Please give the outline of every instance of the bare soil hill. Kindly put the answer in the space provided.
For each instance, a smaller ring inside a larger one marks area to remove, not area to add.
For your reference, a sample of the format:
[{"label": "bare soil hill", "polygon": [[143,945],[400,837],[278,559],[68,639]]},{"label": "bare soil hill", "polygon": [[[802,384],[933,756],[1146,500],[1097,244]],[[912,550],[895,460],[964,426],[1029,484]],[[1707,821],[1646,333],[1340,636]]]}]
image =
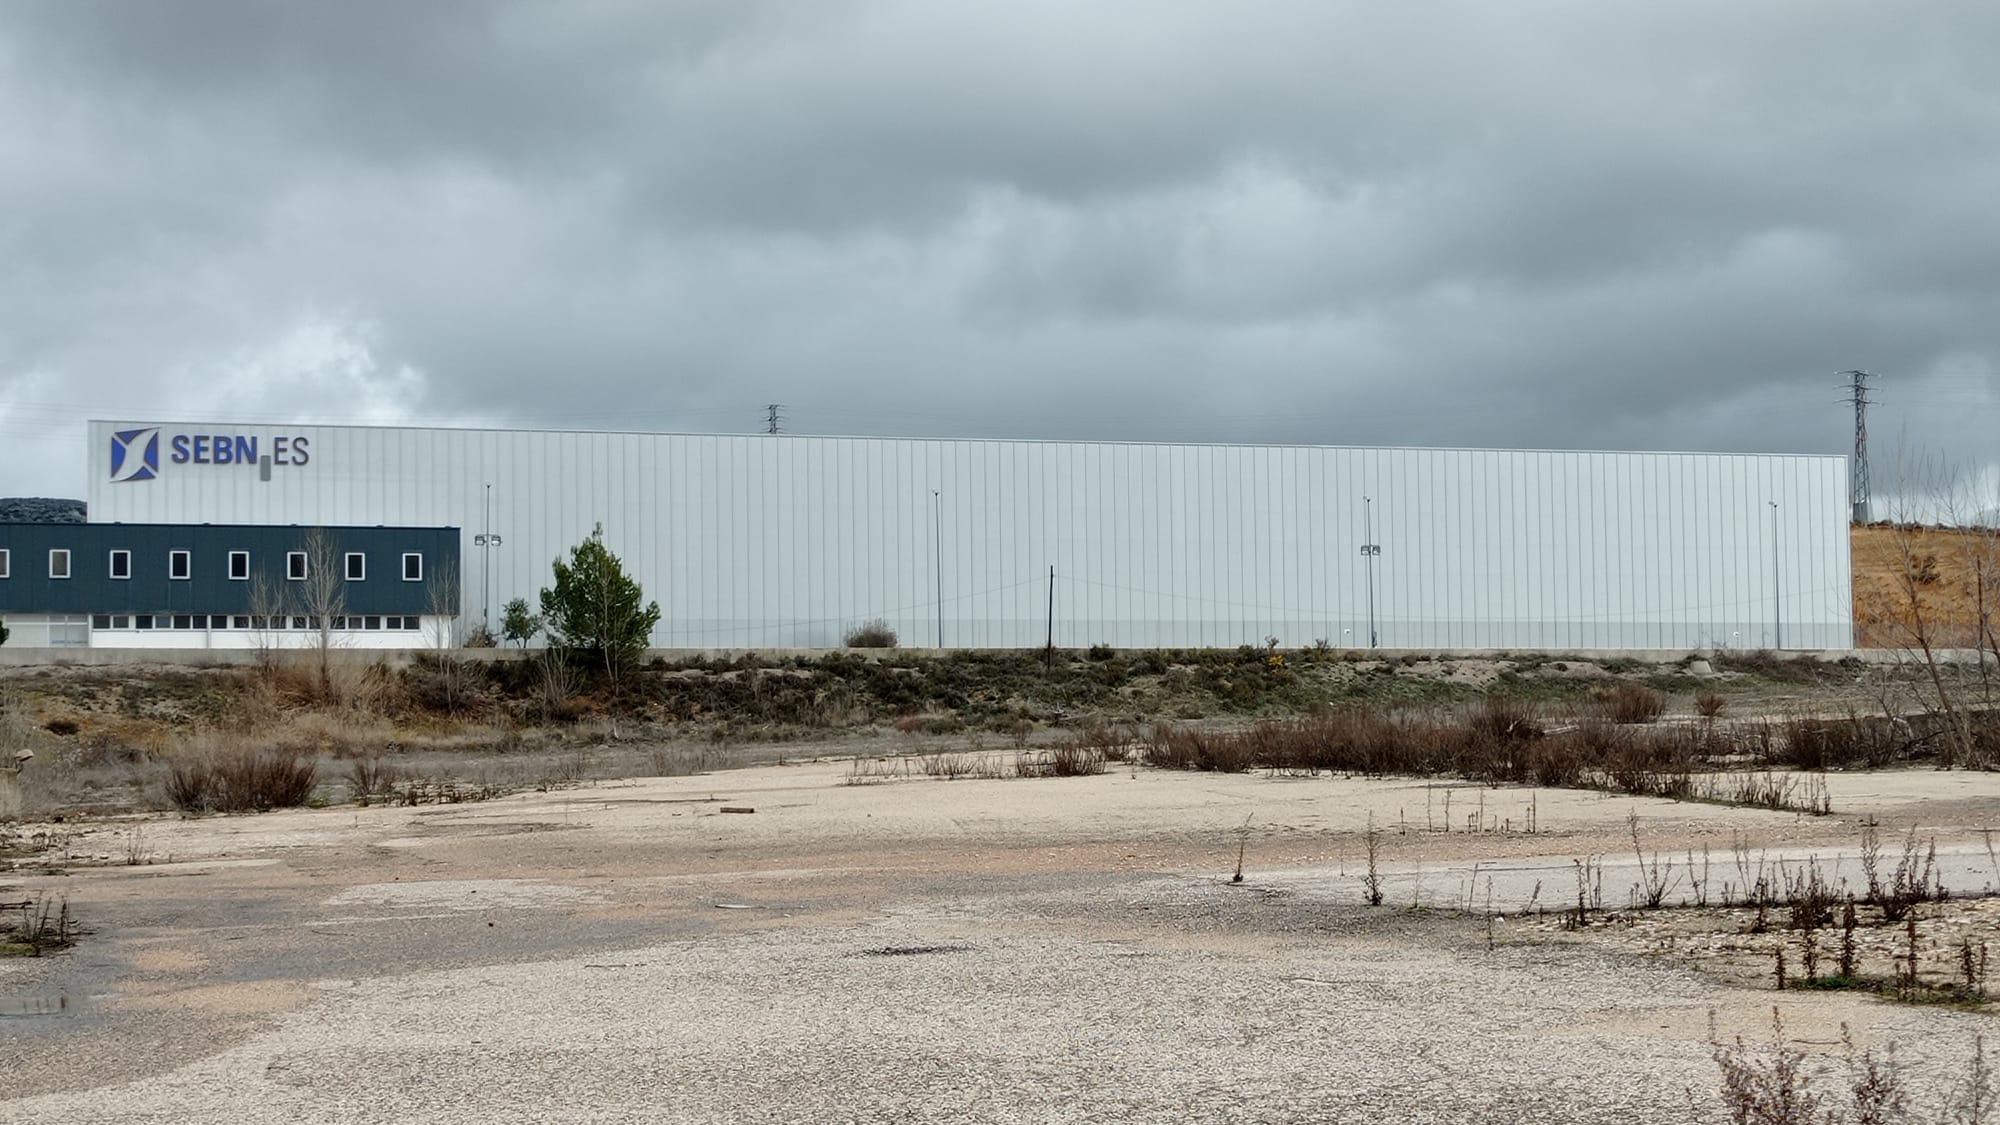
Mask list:
[{"label": "bare soil hill", "polygon": [[2000,532],[1993,529],[1963,529],[1874,524],[1854,527],[1851,532],[1853,588],[1857,646],[1867,648],[1901,648],[1916,645],[1919,622],[1933,648],[1993,648],[2000,627],[2000,545]]}]

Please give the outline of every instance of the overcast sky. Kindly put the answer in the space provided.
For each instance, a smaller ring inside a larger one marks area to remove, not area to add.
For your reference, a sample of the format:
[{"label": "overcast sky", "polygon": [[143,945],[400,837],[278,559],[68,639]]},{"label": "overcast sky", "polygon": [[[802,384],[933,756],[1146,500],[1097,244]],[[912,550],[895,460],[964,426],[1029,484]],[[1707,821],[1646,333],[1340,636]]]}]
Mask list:
[{"label": "overcast sky", "polygon": [[86,417],[456,423],[738,432],[756,430],[774,400],[797,433],[1844,452],[1852,434],[1836,371],[1879,371],[1878,456],[1901,444],[1979,466],[2000,456],[2000,6],[1986,0],[1895,5],[1821,0],[1447,3],[857,0],[565,0],[543,3],[14,0],[0,9],[0,494],[84,494]]}]

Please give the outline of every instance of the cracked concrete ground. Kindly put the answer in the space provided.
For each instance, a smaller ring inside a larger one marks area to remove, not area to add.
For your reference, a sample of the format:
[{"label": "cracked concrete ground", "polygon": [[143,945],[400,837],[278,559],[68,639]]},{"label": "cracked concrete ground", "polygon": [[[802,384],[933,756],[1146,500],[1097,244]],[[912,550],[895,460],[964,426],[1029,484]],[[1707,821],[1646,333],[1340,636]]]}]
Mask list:
[{"label": "cracked concrete ground", "polygon": [[[1791,1037],[1819,1051],[1849,1022],[1865,1042],[1899,1041],[1919,1077],[1955,1069],[1989,1018],[1984,1012],[1889,1004],[1853,993],[1772,993],[1609,943],[1555,941],[1526,921],[1496,927],[1449,909],[1495,873],[1503,910],[1588,855],[1602,857],[1611,888],[1631,864],[1628,817],[1663,851],[1741,841],[1774,858],[1852,851],[1860,817],[1934,833],[1962,892],[1996,881],[1981,833],[2000,811],[2000,777],[1927,771],[1835,776],[1833,818],[1550,791],[1385,780],[1189,775],[1123,768],[1088,778],[847,785],[846,764],[823,762],[518,795],[478,804],[93,823],[58,843],[68,860],[0,875],[1,899],[59,893],[92,932],[70,953],[0,964],[2,1122],[1186,1121],[1699,1120],[1718,1112],[1707,1025],[1762,1038],[1775,1000]],[[1361,906],[1362,836],[1370,821],[1382,829],[1389,906]],[[1476,807],[1495,828],[1466,834],[1467,811]],[[1246,879],[1230,883],[1241,845]]]}]

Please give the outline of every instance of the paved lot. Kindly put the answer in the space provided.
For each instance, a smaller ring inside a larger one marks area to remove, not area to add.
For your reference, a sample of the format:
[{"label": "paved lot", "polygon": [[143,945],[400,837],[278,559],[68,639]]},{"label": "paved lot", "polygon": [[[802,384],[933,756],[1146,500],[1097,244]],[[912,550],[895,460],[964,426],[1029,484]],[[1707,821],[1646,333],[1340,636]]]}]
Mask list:
[{"label": "paved lot", "polygon": [[[1433,908],[1464,897],[1476,863],[1516,899],[1530,874],[1600,854],[1613,886],[1635,812],[1649,845],[1725,849],[1733,833],[1772,857],[1851,849],[1862,813],[1939,832],[1961,888],[1992,880],[1980,830],[2000,805],[2000,777],[1925,772],[1835,779],[1835,819],[1525,789],[1483,791],[1495,831],[1450,833],[1483,798],[1422,783],[1117,772],[1094,778],[844,785],[845,766],[826,762],[413,809],[339,809],[96,827],[69,840],[66,874],[0,876],[8,894],[63,892],[94,933],[63,957],[0,963],[0,1010],[53,1012],[0,1017],[1,1122],[688,1121],[1696,1121],[1714,1109],[1706,1024],[1763,1035],[1774,996],[1609,945],[1550,943],[1536,926],[1502,923],[1490,949],[1484,922]],[[1955,1066],[1990,1016],[1789,992],[1781,998],[1790,1034],[1817,1049],[1849,1021],[1865,1039],[1896,1038],[1922,1066]],[[1392,909],[1359,906],[1362,831],[1381,826]],[[1228,883],[1242,843],[1247,880]]]}]

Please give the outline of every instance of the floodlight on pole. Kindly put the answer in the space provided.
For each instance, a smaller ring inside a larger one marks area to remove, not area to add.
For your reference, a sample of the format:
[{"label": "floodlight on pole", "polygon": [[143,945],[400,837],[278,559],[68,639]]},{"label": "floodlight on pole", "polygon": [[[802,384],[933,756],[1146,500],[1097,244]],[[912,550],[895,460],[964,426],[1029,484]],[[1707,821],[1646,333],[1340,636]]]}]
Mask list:
[{"label": "floodlight on pole", "polygon": [[[491,633],[491,618],[490,614],[492,561],[491,550],[502,545],[503,539],[499,534],[486,530],[473,536],[473,545],[481,549],[481,561],[483,592],[482,627],[487,633]],[[491,482],[486,482],[484,488],[484,511],[482,526],[491,528],[493,486]]]}]

